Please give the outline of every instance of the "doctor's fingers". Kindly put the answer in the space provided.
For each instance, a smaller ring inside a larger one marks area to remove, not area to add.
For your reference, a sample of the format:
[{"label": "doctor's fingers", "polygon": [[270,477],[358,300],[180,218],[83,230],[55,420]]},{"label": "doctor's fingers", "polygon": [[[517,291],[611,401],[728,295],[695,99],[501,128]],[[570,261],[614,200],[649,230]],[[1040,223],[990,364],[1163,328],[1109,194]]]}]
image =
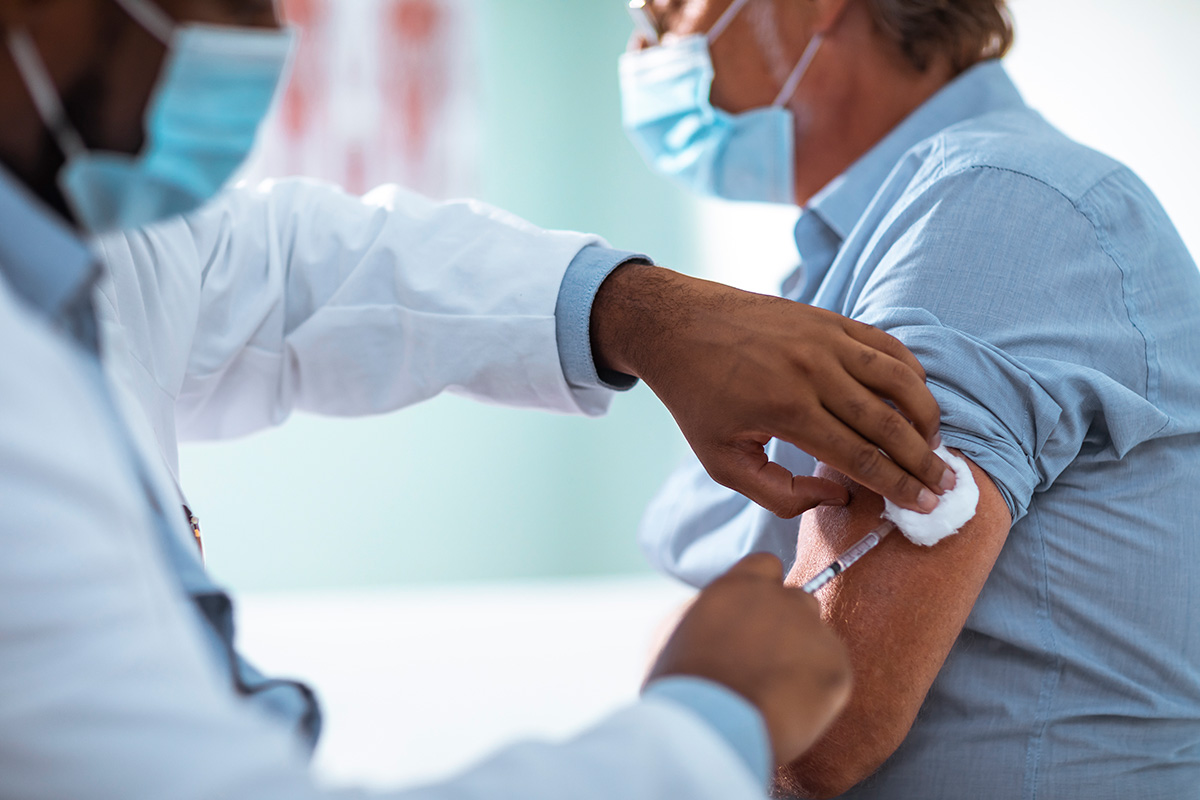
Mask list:
[{"label": "doctor's fingers", "polygon": [[940,408],[926,384],[927,373],[914,355],[897,339],[868,325],[851,320],[846,320],[848,333],[860,343],[841,354],[844,366],[853,377],[880,395],[892,401],[912,422],[927,441],[932,441],[940,427]]},{"label": "doctor's fingers", "polygon": [[856,352],[845,354],[843,358],[843,366],[852,378],[880,397],[892,402],[900,413],[904,415],[923,439],[935,448],[940,430],[940,408],[924,380],[903,363],[878,351],[865,347]]},{"label": "doctor's fingers", "polygon": [[829,391],[823,393],[822,400],[826,410],[858,434],[881,450],[893,461],[936,493],[940,494],[954,485],[943,482],[952,479],[953,472],[933,451],[929,443],[901,412],[890,406],[874,393],[883,391],[871,385],[867,377],[856,380],[850,378],[830,380]]},{"label": "doctor's fingers", "polygon": [[[782,431],[777,435],[844,474],[856,482],[907,509],[928,513],[938,505],[937,494],[928,487],[938,487],[943,473],[934,468],[927,468],[937,477],[928,485],[882,453],[877,445],[849,426],[832,412],[817,418],[808,418],[803,430]],[[885,434],[893,436],[906,427],[917,447],[929,452],[927,445],[899,414],[888,408],[900,424],[885,423]],[[871,403],[887,406],[860,386],[842,390],[857,391],[865,395],[864,409]]]},{"label": "doctor's fingers", "polygon": [[697,448],[697,455],[713,480],[740,493],[781,518],[790,519],[818,505],[845,505],[850,499],[846,489],[834,482],[809,476],[796,476],[780,464],[770,461],[761,442],[747,440],[708,448],[703,452]]},{"label": "doctor's fingers", "polygon": [[847,334],[872,349],[880,351],[905,364],[917,374],[922,382],[926,379],[926,373],[920,362],[903,343],[889,334],[864,322],[848,318],[843,318],[843,328]]}]

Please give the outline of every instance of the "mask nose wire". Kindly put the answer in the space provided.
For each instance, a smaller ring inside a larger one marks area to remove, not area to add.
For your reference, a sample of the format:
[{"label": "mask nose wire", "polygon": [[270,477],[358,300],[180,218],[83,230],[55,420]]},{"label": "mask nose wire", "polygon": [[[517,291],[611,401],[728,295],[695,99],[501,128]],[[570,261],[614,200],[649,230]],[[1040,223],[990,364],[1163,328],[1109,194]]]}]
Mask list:
[{"label": "mask nose wire", "polygon": [[65,157],[69,160],[86,151],[86,147],[79,133],[71,124],[67,116],[59,94],[30,34],[23,28],[9,29],[7,40],[10,53],[43,122],[54,137]]},{"label": "mask nose wire", "polygon": [[721,35],[736,16],[739,11],[746,5],[749,0],[735,0],[718,19],[706,35],[707,39],[710,44],[716,40]]},{"label": "mask nose wire", "polygon": [[164,45],[169,45],[177,26],[175,20],[171,17],[160,7],[149,0],[114,0],[124,11]]},{"label": "mask nose wire", "polygon": [[772,106],[777,107],[784,105],[796,91],[823,41],[823,34],[817,33],[810,41],[796,66],[782,88],[778,96]]}]

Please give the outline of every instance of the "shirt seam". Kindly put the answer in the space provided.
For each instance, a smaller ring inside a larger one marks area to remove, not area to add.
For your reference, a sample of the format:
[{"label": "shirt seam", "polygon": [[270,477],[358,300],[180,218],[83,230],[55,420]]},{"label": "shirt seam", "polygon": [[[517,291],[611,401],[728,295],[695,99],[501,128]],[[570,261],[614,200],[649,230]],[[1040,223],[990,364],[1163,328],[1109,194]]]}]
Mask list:
[{"label": "shirt seam", "polygon": [[[1122,299],[1130,325],[1138,332],[1142,339],[1146,370],[1145,400],[1158,407],[1159,370],[1157,368],[1157,344],[1152,334],[1148,333],[1140,322],[1140,316],[1134,309],[1130,301],[1133,276],[1122,265],[1116,254],[1117,249],[1111,240],[1103,231],[1094,218],[1094,207],[1088,204],[1087,209],[1075,206],[1091,225],[1100,247],[1121,276]],[[1081,203],[1105,182],[1121,170],[1114,170],[1106,175],[1081,196]]]},{"label": "shirt seam", "polygon": [[[1116,175],[1126,172],[1127,168],[1117,164],[1095,180],[1076,200],[1061,189],[1042,178],[1017,169],[989,164],[974,164],[952,171],[943,172],[944,177],[965,174],[969,171],[992,170],[1022,177],[1034,182],[1059,195],[1086,221],[1094,236],[1098,247],[1119,274],[1123,305],[1129,325],[1141,339],[1146,376],[1142,391],[1142,398],[1156,405],[1158,370],[1153,367],[1152,351],[1156,353],[1156,347],[1152,342],[1152,338],[1138,322],[1138,315],[1133,311],[1129,299],[1129,274],[1114,254],[1111,241],[1103,235],[1090,205],[1084,206],[1084,199]],[[941,166],[946,167],[943,159]]]},{"label": "shirt seam", "polygon": [[1041,600],[1038,616],[1041,626],[1044,645],[1052,656],[1043,678],[1034,719],[1034,727],[1027,746],[1025,785],[1021,796],[1026,800],[1038,800],[1038,780],[1045,737],[1049,725],[1051,708],[1054,700],[1064,663],[1056,641],[1050,601],[1050,581],[1047,567],[1048,559],[1044,529],[1040,520],[1040,511],[1031,503],[1028,515],[1040,555],[1039,587]]}]

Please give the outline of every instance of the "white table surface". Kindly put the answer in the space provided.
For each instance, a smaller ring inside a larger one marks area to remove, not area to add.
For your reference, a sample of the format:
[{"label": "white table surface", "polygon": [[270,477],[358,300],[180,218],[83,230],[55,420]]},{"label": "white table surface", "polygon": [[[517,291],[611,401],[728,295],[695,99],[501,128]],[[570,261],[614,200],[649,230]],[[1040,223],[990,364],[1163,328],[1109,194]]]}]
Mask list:
[{"label": "white table surface", "polygon": [[668,620],[693,593],[690,589],[660,577],[640,577],[464,585],[419,589],[396,589],[243,596],[237,599],[240,647],[255,664],[272,673],[302,678],[317,690],[325,711],[325,732],[314,763],[321,776],[335,784],[380,788],[410,785],[438,778],[466,766],[508,742],[531,737],[557,739],[575,732],[635,698],[650,655]]}]

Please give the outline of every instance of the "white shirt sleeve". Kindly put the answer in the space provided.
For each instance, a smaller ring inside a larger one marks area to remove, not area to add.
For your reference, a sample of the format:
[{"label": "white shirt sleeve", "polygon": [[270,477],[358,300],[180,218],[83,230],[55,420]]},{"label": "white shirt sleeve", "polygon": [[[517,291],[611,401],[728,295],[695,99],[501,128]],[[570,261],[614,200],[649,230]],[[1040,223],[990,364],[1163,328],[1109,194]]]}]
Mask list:
[{"label": "white shirt sleeve", "polygon": [[563,274],[580,250],[601,240],[589,235],[541,230],[508,214],[476,202],[437,203],[394,186],[382,187],[362,198],[307,180],[290,180],[230,191],[194,215],[136,232],[105,237],[98,245],[113,275],[99,311],[119,324],[133,355],[175,405],[180,438],[218,438],[238,435],[281,422],[295,409],[330,415],[359,415],[389,411],[449,391],[505,405],[597,413],[595,391],[572,390],[564,378],[557,348],[554,311]]},{"label": "white shirt sleeve", "polygon": [[[0,339],[6,347],[0,364],[0,795],[27,800],[301,800],[362,795],[317,787],[292,737],[238,699],[205,649],[189,605],[167,569],[121,437],[88,378],[89,363],[14,300],[0,280]],[[619,713],[579,737],[562,745],[527,744],[513,747],[446,784],[390,795],[395,798],[475,800],[560,798],[644,800],[739,800],[764,796],[757,780],[736,753],[703,720],[670,702],[647,700]]]}]

